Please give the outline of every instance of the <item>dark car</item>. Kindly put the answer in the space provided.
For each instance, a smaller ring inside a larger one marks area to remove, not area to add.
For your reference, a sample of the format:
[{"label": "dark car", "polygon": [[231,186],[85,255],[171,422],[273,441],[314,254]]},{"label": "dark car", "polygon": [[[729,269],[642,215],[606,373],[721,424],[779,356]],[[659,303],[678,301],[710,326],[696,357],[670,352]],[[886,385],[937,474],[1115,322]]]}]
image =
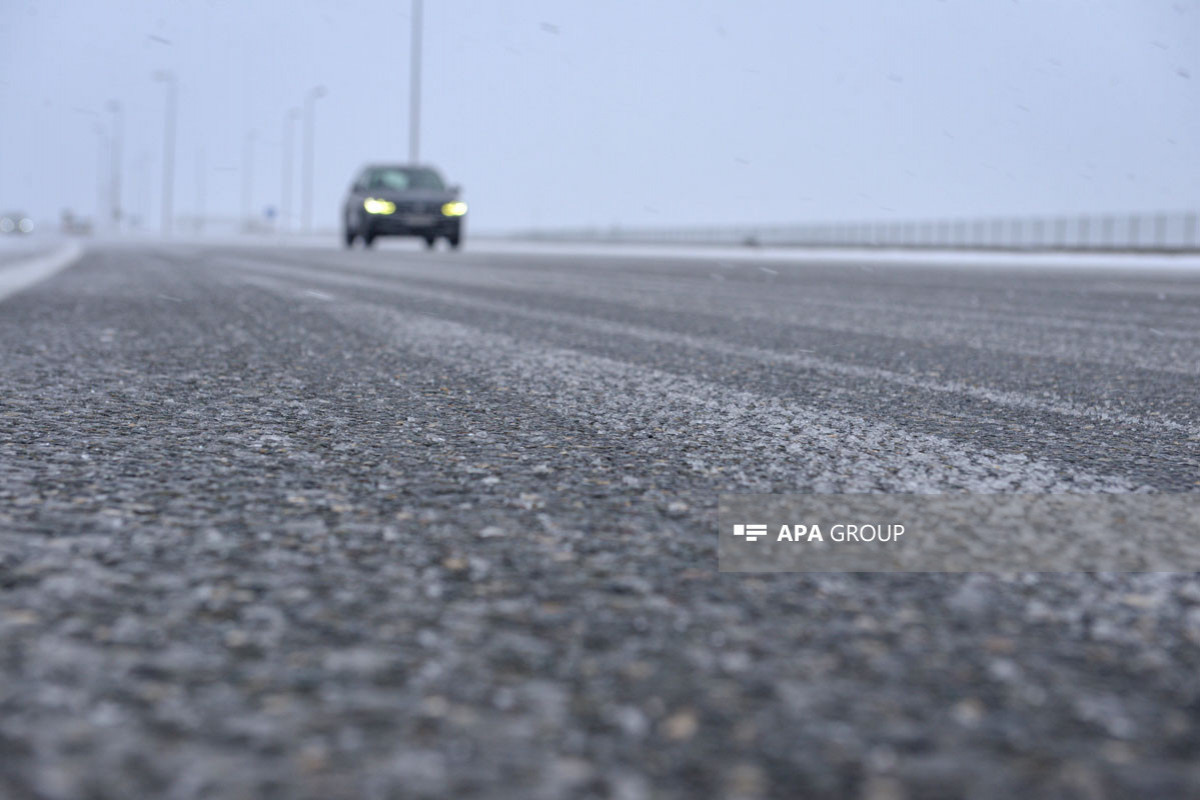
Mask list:
[{"label": "dark car", "polygon": [[423,238],[428,248],[433,248],[438,238],[444,238],[453,249],[461,246],[467,205],[459,199],[460,187],[447,186],[439,172],[431,167],[408,165],[373,165],[364,168],[352,185],[343,210],[344,241],[347,247],[352,247],[356,239],[361,239],[365,247],[371,247],[378,236],[413,236]]}]

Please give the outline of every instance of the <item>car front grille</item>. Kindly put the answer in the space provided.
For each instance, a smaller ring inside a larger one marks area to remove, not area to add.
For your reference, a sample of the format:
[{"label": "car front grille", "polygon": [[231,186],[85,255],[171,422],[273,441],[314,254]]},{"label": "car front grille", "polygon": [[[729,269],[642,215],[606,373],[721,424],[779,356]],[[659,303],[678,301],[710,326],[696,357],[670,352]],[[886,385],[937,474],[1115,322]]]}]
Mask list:
[{"label": "car front grille", "polygon": [[395,213],[400,214],[434,214],[439,213],[442,203],[434,201],[399,201],[395,203],[396,209]]}]

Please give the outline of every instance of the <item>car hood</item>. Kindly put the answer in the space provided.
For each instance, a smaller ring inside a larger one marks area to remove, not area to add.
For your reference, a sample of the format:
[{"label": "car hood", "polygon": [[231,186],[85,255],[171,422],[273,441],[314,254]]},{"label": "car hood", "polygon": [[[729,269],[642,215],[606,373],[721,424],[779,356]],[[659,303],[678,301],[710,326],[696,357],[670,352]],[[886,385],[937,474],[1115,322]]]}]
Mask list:
[{"label": "car hood", "polygon": [[382,189],[366,190],[365,194],[370,197],[397,203],[404,202],[448,202],[457,199],[456,193],[447,190],[422,190],[400,191]]}]

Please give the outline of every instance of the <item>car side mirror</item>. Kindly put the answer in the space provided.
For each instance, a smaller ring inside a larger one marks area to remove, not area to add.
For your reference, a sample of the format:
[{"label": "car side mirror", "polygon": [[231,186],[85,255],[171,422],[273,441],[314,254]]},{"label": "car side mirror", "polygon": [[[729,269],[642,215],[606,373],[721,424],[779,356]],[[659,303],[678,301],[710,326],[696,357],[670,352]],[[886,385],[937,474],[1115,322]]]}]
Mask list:
[{"label": "car side mirror", "polygon": [[456,196],[460,195],[462,191],[462,186],[456,184],[449,187],[452,194]]},{"label": "car side mirror", "polygon": [[366,191],[366,184],[360,181],[353,184],[352,191],[353,192],[357,193]]}]

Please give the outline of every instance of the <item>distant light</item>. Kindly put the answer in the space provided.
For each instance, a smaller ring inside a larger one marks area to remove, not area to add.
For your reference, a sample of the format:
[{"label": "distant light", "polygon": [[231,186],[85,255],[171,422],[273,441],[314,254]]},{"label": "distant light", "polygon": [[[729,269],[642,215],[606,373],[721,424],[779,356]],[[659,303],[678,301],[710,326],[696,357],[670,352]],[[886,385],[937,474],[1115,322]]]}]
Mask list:
[{"label": "distant light", "polygon": [[367,198],[364,202],[364,209],[370,214],[392,214],[395,210],[395,204],[392,202],[375,198]]},{"label": "distant light", "polygon": [[15,227],[12,219],[6,217],[1,219],[0,220],[0,233],[11,233]]},{"label": "distant light", "polygon": [[446,216],[461,216],[466,214],[468,208],[466,202],[456,201],[446,203],[442,207],[442,213]]},{"label": "distant light", "polygon": [[18,224],[19,230],[24,233],[29,233],[33,231],[34,227],[34,223],[29,218],[22,218]]}]

